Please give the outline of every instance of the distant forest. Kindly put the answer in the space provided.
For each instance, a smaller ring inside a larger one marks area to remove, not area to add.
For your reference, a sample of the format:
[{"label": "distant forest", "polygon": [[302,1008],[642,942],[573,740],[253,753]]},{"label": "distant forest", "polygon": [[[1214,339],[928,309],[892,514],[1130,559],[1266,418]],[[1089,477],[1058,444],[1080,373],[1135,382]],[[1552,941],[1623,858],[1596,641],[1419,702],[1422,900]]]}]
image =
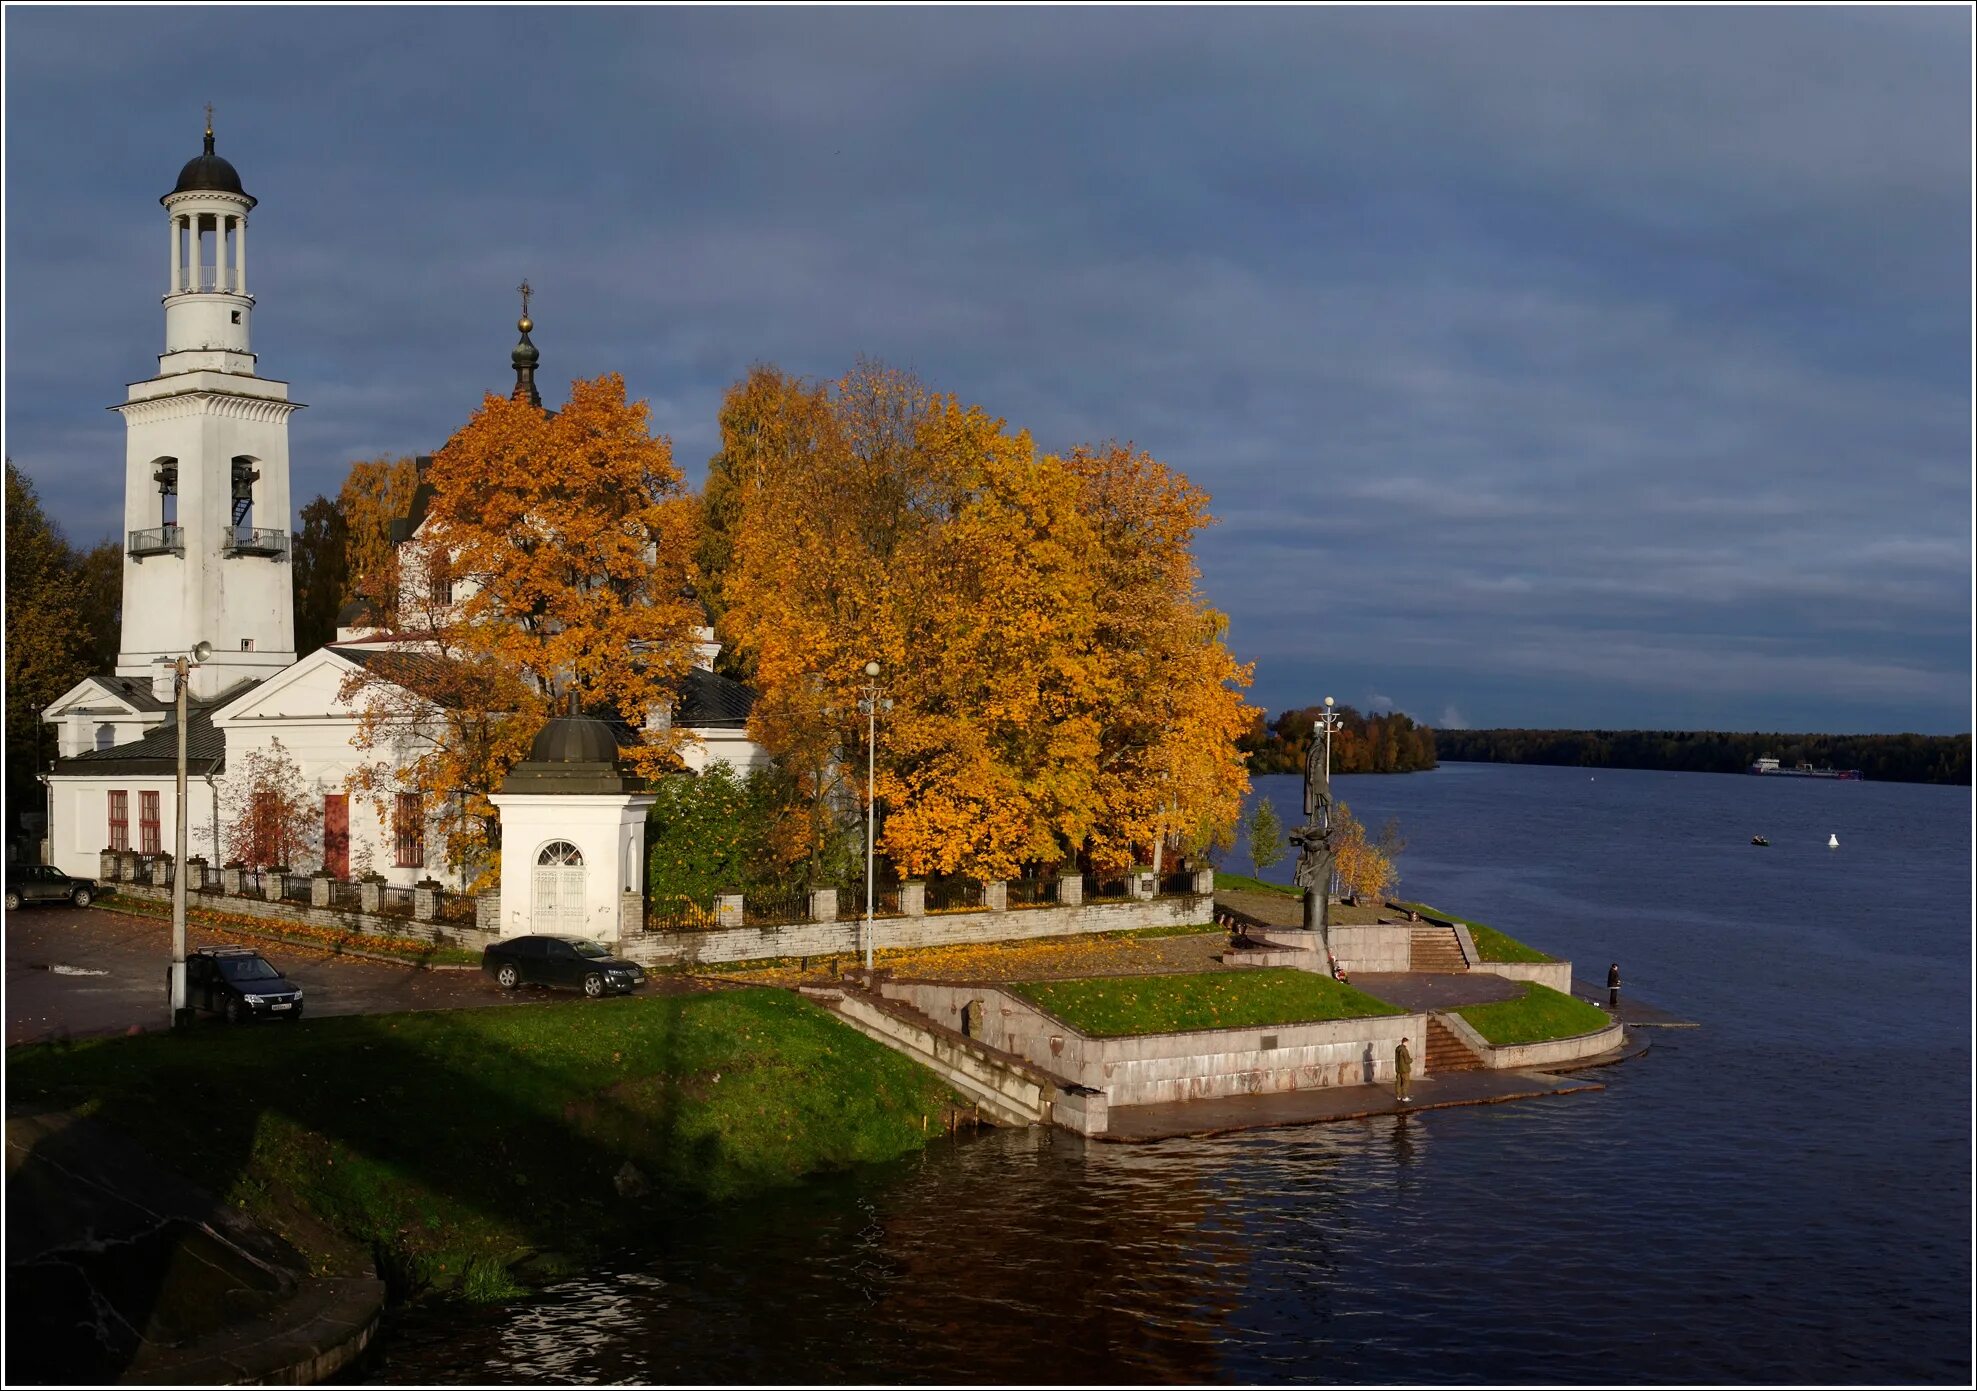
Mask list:
[{"label": "distant forest", "polygon": [[1775,757],[1787,768],[1806,763],[1816,768],[1857,769],[1869,780],[1970,785],[1972,735],[1853,735],[1581,730],[1466,729],[1435,732],[1433,752],[1443,760],[1701,772],[1742,772],[1762,757]]},{"label": "distant forest", "polygon": [[[1407,714],[1363,715],[1351,706],[1337,706],[1342,725],[1332,736],[1331,769],[1334,774],[1411,772],[1435,768],[1437,761],[1436,732],[1413,721]],[[1317,723],[1323,713],[1322,704],[1283,712],[1266,724],[1260,711],[1250,731],[1238,740],[1239,747],[1249,754],[1252,774],[1302,773]]]}]

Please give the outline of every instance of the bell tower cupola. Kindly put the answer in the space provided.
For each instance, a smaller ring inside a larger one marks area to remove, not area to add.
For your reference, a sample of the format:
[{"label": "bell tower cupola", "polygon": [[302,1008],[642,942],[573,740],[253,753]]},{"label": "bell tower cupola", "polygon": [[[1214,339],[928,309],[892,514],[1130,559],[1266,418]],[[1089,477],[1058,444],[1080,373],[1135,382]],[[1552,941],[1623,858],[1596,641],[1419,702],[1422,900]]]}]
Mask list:
[{"label": "bell tower cupola", "polygon": [[254,301],[247,284],[247,217],[258,201],[246,193],[234,165],[216,153],[211,108],[208,104],[203,153],[184,164],[173,190],[160,199],[167,212],[170,244],[166,290],[166,339],[161,372],[216,370],[252,374],[254,362],[250,344],[250,321]]},{"label": "bell tower cupola", "polygon": [[288,399],[287,383],[258,377],[249,332],[254,300],[247,288],[247,221],[255,202],[232,164],[216,153],[211,106],[207,107],[203,152],[183,165],[173,190],[162,197],[171,244],[165,295],[165,343],[154,378],[130,383],[126,402],[114,407],[126,422],[125,506],[126,528],[119,675],[150,676],[161,663],[210,642],[215,655],[192,672],[193,693],[203,698],[281,669],[294,661],[287,418],[300,406]]}]

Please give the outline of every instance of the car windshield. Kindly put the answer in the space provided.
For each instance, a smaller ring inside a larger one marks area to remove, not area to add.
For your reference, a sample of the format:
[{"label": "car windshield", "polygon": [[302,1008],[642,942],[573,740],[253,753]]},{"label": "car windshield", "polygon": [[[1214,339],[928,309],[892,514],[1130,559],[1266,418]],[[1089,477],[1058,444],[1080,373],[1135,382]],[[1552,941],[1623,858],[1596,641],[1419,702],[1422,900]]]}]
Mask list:
[{"label": "car windshield", "polygon": [[260,981],[279,979],[279,974],[269,963],[258,957],[219,957],[220,969],[228,980],[236,982]]},{"label": "car windshield", "polygon": [[601,959],[609,957],[610,953],[605,947],[593,941],[586,939],[577,939],[572,941],[571,945],[579,955],[592,959]]}]

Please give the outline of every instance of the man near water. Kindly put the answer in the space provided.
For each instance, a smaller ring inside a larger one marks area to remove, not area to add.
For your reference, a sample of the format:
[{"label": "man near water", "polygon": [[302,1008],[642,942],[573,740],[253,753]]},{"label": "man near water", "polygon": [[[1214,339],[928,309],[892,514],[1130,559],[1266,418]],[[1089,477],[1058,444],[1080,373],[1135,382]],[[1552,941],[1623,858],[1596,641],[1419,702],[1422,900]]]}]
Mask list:
[{"label": "man near water", "polygon": [[1616,962],[1610,965],[1607,982],[1609,993],[1609,1009],[1617,1011],[1619,1004],[1621,980],[1619,968]]},{"label": "man near water", "polygon": [[1408,1039],[1404,1037],[1396,1049],[1395,1056],[1395,1095],[1397,1102],[1406,1102],[1411,1099],[1409,1095],[1412,1058],[1408,1045]]}]

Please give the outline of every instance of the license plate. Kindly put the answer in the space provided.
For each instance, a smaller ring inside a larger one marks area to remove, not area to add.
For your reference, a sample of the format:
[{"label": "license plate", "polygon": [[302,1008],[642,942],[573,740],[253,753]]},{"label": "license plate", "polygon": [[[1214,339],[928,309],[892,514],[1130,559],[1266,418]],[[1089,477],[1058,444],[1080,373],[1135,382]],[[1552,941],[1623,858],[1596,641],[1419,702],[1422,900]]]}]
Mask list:
[{"label": "license plate", "polygon": [[273,1011],[284,1011],[292,1008],[292,1002],[281,1002],[270,1005]]}]

